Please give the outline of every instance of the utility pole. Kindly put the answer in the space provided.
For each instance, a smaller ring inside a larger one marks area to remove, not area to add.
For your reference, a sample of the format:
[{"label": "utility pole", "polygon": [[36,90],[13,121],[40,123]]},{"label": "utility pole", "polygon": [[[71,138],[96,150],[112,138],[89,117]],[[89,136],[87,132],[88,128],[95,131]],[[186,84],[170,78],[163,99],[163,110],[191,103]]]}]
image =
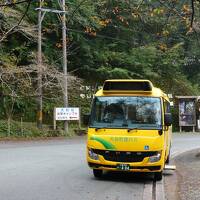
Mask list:
[{"label": "utility pole", "polygon": [[[67,51],[66,34],[66,15],[65,0],[62,0],[62,9],[63,13],[62,18],[62,32],[63,48],[63,70],[64,78],[63,83],[64,103],[64,107],[68,107],[68,96],[67,79]],[[65,121],[64,124],[64,129],[67,133],[68,131],[68,121]]]},{"label": "utility pole", "polygon": [[[55,13],[59,15],[61,17],[62,25],[62,31],[63,49],[63,76],[64,74],[63,83],[63,87],[64,107],[68,108],[68,98],[67,79],[67,54],[66,29],[67,31],[66,24],[66,7],[65,0],[57,0],[57,1],[61,8],[61,10],[52,9],[46,8],[42,8],[42,4],[43,4],[45,0],[39,0],[39,8],[37,8],[38,12],[38,100],[37,98],[38,105],[38,109],[37,116],[38,114],[37,123],[39,128],[41,127],[42,129],[42,49],[41,45],[42,37],[41,31],[42,23],[44,17],[47,12]],[[68,123],[66,120],[64,124],[64,129],[67,135],[68,131]]]},{"label": "utility pole", "polygon": [[[42,67],[42,29],[42,19],[43,21],[42,12],[40,8],[38,11],[38,54],[37,59],[38,71],[37,75],[38,80],[37,87],[38,85],[37,92],[37,126],[40,130],[42,127],[43,114],[42,111],[43,104],[42,99]],[[39,8],[43,7],[42,6],[43,0],[39,0]]]}]

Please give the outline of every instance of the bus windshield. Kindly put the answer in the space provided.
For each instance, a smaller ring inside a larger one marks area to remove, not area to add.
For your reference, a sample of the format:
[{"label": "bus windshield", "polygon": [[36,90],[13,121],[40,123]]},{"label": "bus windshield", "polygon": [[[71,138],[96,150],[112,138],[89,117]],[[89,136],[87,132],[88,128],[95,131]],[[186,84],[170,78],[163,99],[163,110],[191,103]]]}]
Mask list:
[{"label": "bus windshield", "polygon": [[161,118],[162,120],[161,109],[161,102],[160,98],[154,97],[122,97],[96,97],[93,104],[91,116],[90,127],[97,128],[118,128],[152,129],[161,129],[162,127]]}]

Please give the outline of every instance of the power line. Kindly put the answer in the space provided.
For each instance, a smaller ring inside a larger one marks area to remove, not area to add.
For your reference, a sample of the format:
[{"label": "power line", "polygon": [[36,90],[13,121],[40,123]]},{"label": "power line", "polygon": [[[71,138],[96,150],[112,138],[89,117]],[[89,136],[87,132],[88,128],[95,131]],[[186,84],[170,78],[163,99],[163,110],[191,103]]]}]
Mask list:
[{"label": "power line", "polygon": [[[98,34],[97,33],[94,37],[104,38],[114,40],[121,42],[131,43],[130,42],[130,40],[125,40],[116,38],[109,36]],[[73,31],[71,32],[81,33],[87,35],[89,34],[85,32],[80,30],[68,28],[68,30]]]},{"label": "power line", "polygon": [[0,4],[0,7],[12,6],[25,3],[32,1],[35,1],[33,0],[22,0],[24,1],[14,2],[10,3]]}]

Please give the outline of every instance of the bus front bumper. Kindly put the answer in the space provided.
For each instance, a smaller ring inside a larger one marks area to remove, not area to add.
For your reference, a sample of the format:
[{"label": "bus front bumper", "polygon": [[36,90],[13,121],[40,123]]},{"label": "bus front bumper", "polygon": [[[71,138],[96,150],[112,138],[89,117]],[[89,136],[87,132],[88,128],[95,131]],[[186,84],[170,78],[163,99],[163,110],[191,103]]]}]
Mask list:
[{"label": "bus front bumper", "polygon": [[159,172],[163,170],[164,168],[164,154],[162,153],[161,152],[160,159],[154,162],[150,162],[150,157],[146,157],[142,160],[139,162],[119,162],[107,160],[101,155],[96,155],[94,158],[94,155],[92,160],[91,155],[88,154],[87,159],[89,167],[94,169],[98,169],[112,171],[122,171],[141,172]]},{"label": "bus front bumper", "polygon": [[129,164],[129,169],[127,170],[120,170],[117,166],[117,164],[112,165],[100,164],[89,162],[88,163],[89,167],[95,169],[107,170],[112,171],[123,171],[140,172],[157,172],[162,171],[162,167],[161,165],[147,166],[136,166],[138,165],[131,166],[131,164]]}]

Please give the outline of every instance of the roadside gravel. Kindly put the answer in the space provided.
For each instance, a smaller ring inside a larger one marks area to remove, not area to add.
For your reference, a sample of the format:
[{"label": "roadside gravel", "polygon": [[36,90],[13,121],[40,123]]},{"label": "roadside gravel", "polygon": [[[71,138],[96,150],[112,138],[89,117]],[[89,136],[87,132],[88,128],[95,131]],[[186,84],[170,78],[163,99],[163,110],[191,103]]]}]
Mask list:
[{"label": "roadside gravel", "polygon": [[200,149],[196,149],[198,150],[193,150],[186,153],[184,153],[178,156],[173,160],[172,160],[171,164],[175,164],[177,168],[175,172],[165,172],[164,185],[165,183],[165,194],[166,200],[199,200],[200,198]]}]

